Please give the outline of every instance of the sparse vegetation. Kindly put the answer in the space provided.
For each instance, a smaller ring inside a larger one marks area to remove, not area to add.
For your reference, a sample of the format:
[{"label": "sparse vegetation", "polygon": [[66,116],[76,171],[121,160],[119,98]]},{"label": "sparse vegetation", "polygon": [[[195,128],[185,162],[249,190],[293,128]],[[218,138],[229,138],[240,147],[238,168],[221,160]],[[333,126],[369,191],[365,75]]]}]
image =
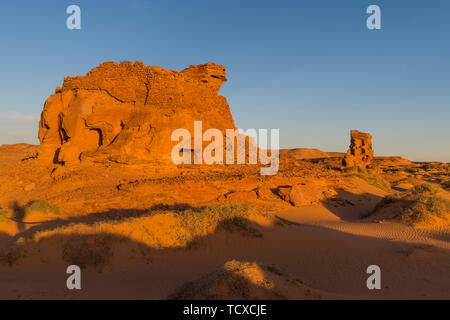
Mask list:
[{"label": "sparse vegetation", "polygon": [[402,169],[401,168],[397,168],[390,166],[391,167],[383,168],[382,167],[383,172],[388,173],[397,173],[402,172]]},{"label": "sparse vegetation", "polygon": [[26,256],[26,252],[23,246],[19,245],[17,245],[2,252],[0,252],[0,264],[3,264],[8,266],[12,266],[18,263],[20,259],[24,258]]},{"label": "sparse vegetation", "polygon": [[0,222],[5,222],[9,221],[9,214],[7,212],[2,209],[0,209]]},{"label": "sparse vegetation", "polygon": [[357,177],[365,181],[371,185],[372,185],[381,189],[389,189],[391,188],[390,183],[377,173],[369,169],[358,167],[351,167],[343,169],[345,176],[352,177]]},{"label": "sparse vegetation", "polygon": [[25,206],[25,207],[18,212],[16,212],[16,214],[15,218],[20,221],[24,220],[25,218],[29,216],[33,213],[38,213],[43,215],[52,216],[60,216],[61,214],[61,209],[56,206],[52,204],[45,200],[35,200],[30,202]]},{"label": "sparse vegetation", "polygon": [[394,203],[402,199],[401,195],[399,194],[394,194],[392,195],[388,195],[383,198],[376,206],[374,210],[374,212],[392,203]]},{"label": "sparse vegetation", "polygon": [[228,231],[233,232],[237,231],[244,235],[257,237],[261,237],[262,233],[251,225],[248,219],[251,214],[256,214],[255,209],[249,205],[234,205],[224,206],[219,205],[215,206],[208,206],[197,209],[190,209],[182,211],[176,213],[179,218],[179,226],[187,230],[189,235],[184,235],[185,239],[185,242],[192,246],[195,238],[209,234],[218,229],[222,229]]},{"label": "sparse vegetation", "polygon": [[446,219],[450,219],[450,201],[444,198],[439,197],[435,195],[436,191],[436,186],[429,184],[422,184],[402,195],[400,194],[388,195],[380,201],[370,215],[376,213],[385,208],[390,204],[394,204],[396,210],[390,218],[398,219],[402,222],[410,225],[414,225],[418,223],[431,221],[435,218]]},{"label": "sparse vegetation", "polygon": [[432,196],[420,196],[413,204],[402,210],[400,217],[403,222],[410,224],[415,224],[421,222],[425,222],[430,220],[434,217],[445,219],[450,215],[450,201],[446,199],[440,197]]},{"label": "sparse vegetation", "polygon": [[418,195],[425,194],[435,194],[443,190],[441,188],[440,186],[436,184],[425,183],[423,184],[417,185],[410,189],[411,193]]},{"label": "sparse vegetation", "polygon": [[441,183],[442,188],[447,189],[445,190],[449,190],[450,188],[450,180],[448,180]]},{"label": "sparse vegetation", "polygon": [[27,212],[36,211],[38,211],[44,213],[52,213],[58,215],[62,214],[61,213],[60,208],[50,203],[45,200],[36,200],[29,203],[28,203],[24,210],[26,215]]},{"label": "sparse vegetation", "polygon": [[449,173],[450,171],[450,166],[446,165],[447,164],[433,163],[429,163],[422,166],[422,169],[426,171],[436,171],[440,173]]},{"label": "sparse vegetation", "polygon": [[113,251],[110,243],[111,239],[108,235],[102,236],[97,235],[85,236],[80,235],[69,240],[64,244],[61,258],[68,263],[77,265],[81,268],[102,266],[110,262],[110,261],[113,256]]}]

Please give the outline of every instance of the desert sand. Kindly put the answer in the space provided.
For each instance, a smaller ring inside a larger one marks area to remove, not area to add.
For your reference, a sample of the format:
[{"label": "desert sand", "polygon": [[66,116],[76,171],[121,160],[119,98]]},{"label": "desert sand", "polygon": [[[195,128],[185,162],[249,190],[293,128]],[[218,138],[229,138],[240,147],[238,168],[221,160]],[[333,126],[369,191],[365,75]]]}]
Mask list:
[{"label": "desert sand", "polygon": [[[328,152],[312,149],[281,150],[278,174],[261,176],[259,165],[175,165],[170,162],[170,131],[175,127],[192,125],[193,120],[203,119],[208,127],[236,129],[226,99],[218,94],[221,83],[226,80],[224,67],[211,64],[193,66],[179,73],[137,63],[106,63],[84,77],[66,78],[64,83],[46,103],[40,124],[41,145],[5,145],[0,148],[0,299],[450,299],[450,282],[449,165],[444,163],[417,163],[398,157],[378,157],[373,153],[371,135],[352,130],[350,147],[347,152]],[[73,263],[82,268],[82,290],[68,290],[66,268]],[[381,290],[369,290],[366,285],[368,265],[378,265],[381,269]],[[206,108],[207,103],[213,103],[218,108]]]}]

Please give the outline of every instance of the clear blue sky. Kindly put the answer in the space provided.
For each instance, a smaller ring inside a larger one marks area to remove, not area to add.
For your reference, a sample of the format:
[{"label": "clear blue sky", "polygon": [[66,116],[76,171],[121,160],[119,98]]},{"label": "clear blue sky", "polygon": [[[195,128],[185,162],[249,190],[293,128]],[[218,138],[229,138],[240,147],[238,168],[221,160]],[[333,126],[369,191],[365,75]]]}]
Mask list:
[{"label": "clear blue sky", "polygon": [[[64,76],[83,75],[102,61],[140,60],[147,64],[177,70],[210,61],[226,65],[229,82],[224,84],[221,94],[227,97],[237,126],[243,128],[279,128],[281,148],[313,147],[328,151],[345,151],[349,143],[349,130],[353,128],[372,133],[376,155],[400,155],[413,160],[436,160],[450,162],[450,1],[372,0],[296,0],[292,1],[234,0],[190,0],[67,1],[61,0],[47,1],[1,0],[0,5],[0,144],[22,142],[37,143],[37,121],[45,100],[63,80]],[[366,27],[366,8],[371,4],[378,4],[382,11],[382,30],[369,31]],[[77,3],[82,9],[82,29],[70,31],[66,27],[66,7]]]}]

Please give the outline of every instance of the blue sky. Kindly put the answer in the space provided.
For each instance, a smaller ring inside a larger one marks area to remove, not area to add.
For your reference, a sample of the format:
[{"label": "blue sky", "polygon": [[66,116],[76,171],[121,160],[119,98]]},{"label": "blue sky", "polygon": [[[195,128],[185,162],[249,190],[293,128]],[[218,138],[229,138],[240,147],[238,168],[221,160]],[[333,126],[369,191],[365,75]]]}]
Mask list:
[{"label": "blue sky", "polygon": [[[37,143],[37,122],[45,100],[63,80],[65,76],[83,75],[102,61],[140,60],[147,64],[177,70],[210,61],[227,66],[228,80],[220,91],[228,100],[237,126],[243,128],[279,128],[281,148],[312,147],[328,151],[345,151],[349,144],[349,129],[357,129],[372,133],[376,155],[399,155],[414,160],[434,160],[450,162],[450,0],[421,1],[309,0],[282,1],[244,0],[237,1],[195,0],[63,1],[1,0],[0,5],[0,144],[22,142]],[[66,29],[66,7],[72,4],[80,5],[82,12],[82,30]],[[381,7],[382,30],[366,29],[366,7],[374,3]]]}]

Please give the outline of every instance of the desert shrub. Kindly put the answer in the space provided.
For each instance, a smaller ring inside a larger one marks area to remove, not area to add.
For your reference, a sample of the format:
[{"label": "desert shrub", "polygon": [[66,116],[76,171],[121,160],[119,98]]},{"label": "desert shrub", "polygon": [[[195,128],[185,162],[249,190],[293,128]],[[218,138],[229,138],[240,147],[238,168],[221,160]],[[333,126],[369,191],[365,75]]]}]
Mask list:
[{"label": "desert shrub", "polygon": [[69,240],[63,245],[62,256],[61,255],[62,260],[70,264],[78,265],[81,268],[102,266],[110,262],[110,261],[113,256],[113,251],[111,247],[111,240],[106,234],[105,236],[93,235],[84,236],[80,235],[81,236],[76,236]]},{"label": "desert shrub", "polygon": [[441,188],[439,185],[435,184],[424,183],[424,184],[417,185],[412,188],[411,188],[410,192],[417,195],[424,194],[434,194],[439,192],[443,190]]},{"label": "desert shrub", "polygon": [[382,168],[382,171],[386,173],[397,173],[402,171],[402,169],[400,168],[389,167],[385,168]]},{"label": "desert shrub", "polygon": [[447,189],[447,190],[450,189],[450,180],[448,180],[441,183],[442,188]]},{"label": "desert shrub", "polygon": [[0,209],[0,222],[5,222],[9,221],[9,214],[7,212],[2,209]]},{"label": "desert shrub", "polygon": [[26,251],[23,246],[14,246],[11,248],[9,248],[3,251],[0,251],[0,264],[11,266],[16,265],[19,261],[20,260],[26,256]]},{"label": "desert shrub", "polygon": [[[220,205],[214,206],[207,206],[196,209],[191,209],[180,211],[176,213],[179,219],[179,226],[187,230],[190,236],[191,240],[196,237],[208,234],[213,232],[217,229],[221,229],[232,232],[237,231],[245,235],[256,236],[261,236],[262,234],[256,229],[252,227],[248,219],[251,214],[257,212],[249,205],[230,205],[226,206]],[[190,242],[188,238],[186,242]]]},{"label": "desert shrub", "polygon": [[336,164],[331,164],[327,163],[329,164],[323,164],[323,167],[328,170],[330,170],[339,171],[340,169],[340,165]]},{"label": "desert shrub", "polygon": [[377,173],[369,169],[358,167],[351,167],[347,168],[344,168],[343,171],[345,175],[345,176],[352,177],[357,177],[365,181],[371,185],[372,185],[381,189],[390,189],[391,187],[389,182],[382,177]]},{"label": "desert shrub", "polygon": [[437,171],[441,173],[447,173],[450,171],[450,167],[448,165],[444,164],[433,163],[429,163],[422,166],[422,169],[426,171]]},{"label": "desert shrub", "polygon": [[424,172],[423,171],[421,168],[408,168],[404,170],[406,171],[404,172],[410,173],[408,174],[416,175]]},{"label": "desert shrub", "polygon": [[376,211],[377,210],[384,207],[389,204],[394,203],[402,199],[401,195],[399,194],[394,194],[392,195],[388,195],[383,198],[376,206],[374,210]]},{"label": "desert shrub", "polygon": [[45,200],[36,200],[29,202],[21,211],[16,214],[16,218],[21,221],[22,220],[33,212],[38,212],[42,214],[50,215],[54,215],[58,216],[61,215],[61,209],[56,206],[50,203]]},{"label": "desert shrub", "polygon": [[398,201],[402,200],[402,196],[400,194],[396,193],[397,194],[388,195],[386,196],[378,202],[374,209],[370,212],[364,215],[362,215],[363,218],[368,217],[390,204],[394,203]]},{"label": "desert shrub", "polygon": [[403,209],[400,216],[401,220],[406,223],[411,224],[428,221],[434,217],[444,218],[448,218],[450,214],[450,201],[446,199],[440,197],[432,196],[421,196],[409,206]]},{"label": "desert shrub", "polygon": [[418,188],[419,192],[408,192],[401,194],[388,195],[379,202],[369,216],[386,207],[387,205],[395,203],[397,210],[397,214],[393,215],[390,219],[398,219],[402,222],[407,224],[412,225],[422,222],[432,221],[435,216],[442,219],[450,219],[450,200],[436,196],[429,192],[427,187]]}]

